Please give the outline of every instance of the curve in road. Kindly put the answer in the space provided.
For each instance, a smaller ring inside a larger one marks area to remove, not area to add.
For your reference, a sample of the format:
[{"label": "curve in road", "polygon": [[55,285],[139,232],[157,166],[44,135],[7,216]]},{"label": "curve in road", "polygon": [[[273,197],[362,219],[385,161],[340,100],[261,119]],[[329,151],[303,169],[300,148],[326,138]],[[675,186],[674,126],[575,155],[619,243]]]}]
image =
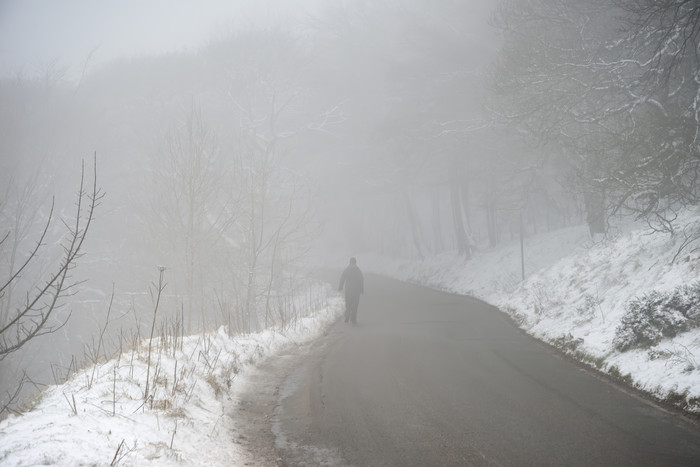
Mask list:
[{"label": "curve in road", "polygon": [[267,387],[243,398],[242,415],[257,420],[257,432],[241,436],[249,440],[255,437],[261,465],[386,465],[399,466],[476,465],[571,465],[700,465],[700,431],[694,424],[628,393],[561,357],[557,352],[522,333],[500,311],[480,301],[369,275],[355,326],[339,322],[308,348],[300,348],[260,369],[254,388]]}]

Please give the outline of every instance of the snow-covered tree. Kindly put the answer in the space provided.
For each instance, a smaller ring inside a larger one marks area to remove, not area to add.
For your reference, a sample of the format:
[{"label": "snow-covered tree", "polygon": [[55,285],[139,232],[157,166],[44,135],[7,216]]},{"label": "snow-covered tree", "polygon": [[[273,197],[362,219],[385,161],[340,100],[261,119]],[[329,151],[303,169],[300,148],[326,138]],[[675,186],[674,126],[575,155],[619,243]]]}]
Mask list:
[{"label": "snow-covered tree", "polygon": [[672,230],[676,211],[685,205],[698,205],[697,169],[698,155],[698,8],[694,1],[631,1],[597,0],[589,2],[526,0],[501,2],[496,20],[506,39],[493,75],[494,91],[500,100],[502,116],[530,135],[542,141],[563,146],[586,202],[589,222],[595,231],[603,216],[602,209],[609,215],[623,211],[632,211],[656,229]]}]

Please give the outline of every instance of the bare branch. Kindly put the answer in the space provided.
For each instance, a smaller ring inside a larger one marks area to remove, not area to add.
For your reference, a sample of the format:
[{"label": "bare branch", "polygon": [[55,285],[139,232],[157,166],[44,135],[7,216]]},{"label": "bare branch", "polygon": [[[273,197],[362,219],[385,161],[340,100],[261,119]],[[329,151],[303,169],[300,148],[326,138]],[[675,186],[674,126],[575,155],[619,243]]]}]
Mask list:
[{"label": "bare branch", "polygon": [[[68,282],[69,275],[81,253],[82,247],[93,219],[95,210],[103,196],[97,188],[96,154],[95,153],[92,191],[88,194],[84,191],[85,176],[84,161],[81,171],[81,177],[74,227],[67,226],[69,234],[63,246],[64,253],[57,270],[49,275],[42,286],[37,288],[32,292],[27,292],[25,303],[17,308],[15,313],[0,327],[0,360],[21,348],[34,338],[55,332],[66,324],[71,315],[58,326],[47,325],[54,311],[60,308],[59,299],[70,295],[70,287],[75,285]],[[23,264],[7,281],[0,290],[4,290],[15,281],[31,262],[35,260],[46,236],[51,222],[55,204],[52,200],[51,211],[40,238],[35,247]],[[83,213],[83,203],[86,198],[88,203],[87,213]]]}]

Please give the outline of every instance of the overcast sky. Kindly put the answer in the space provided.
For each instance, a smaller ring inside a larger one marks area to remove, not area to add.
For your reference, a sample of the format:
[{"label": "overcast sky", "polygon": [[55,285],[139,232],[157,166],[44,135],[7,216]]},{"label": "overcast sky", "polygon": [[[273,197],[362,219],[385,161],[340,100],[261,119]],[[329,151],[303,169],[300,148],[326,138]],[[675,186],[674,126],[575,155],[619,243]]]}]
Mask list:
[{"label": "overcast sky", "polygon": [[20,72],[30,75],[43,72],[49,64],[69,67],[70,74],[76,76],[94,49],[90,64],[119,57],[173,51],[196,47],[214,35],[242,26],[275,24],[292,20],[312,9],[320,0],[72,0],[51,1],[36,0],[0,0],[0,76],[11,76]]}]

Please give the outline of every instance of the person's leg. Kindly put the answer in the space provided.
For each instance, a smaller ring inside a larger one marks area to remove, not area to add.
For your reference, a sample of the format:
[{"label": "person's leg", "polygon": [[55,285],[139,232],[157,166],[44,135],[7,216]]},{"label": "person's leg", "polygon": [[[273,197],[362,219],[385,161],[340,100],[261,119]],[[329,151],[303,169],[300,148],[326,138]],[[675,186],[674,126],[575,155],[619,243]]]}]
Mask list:
[{"label": "person's leg", "polygon": [[351,315],[350,318],[353,324],[357,322],[357,312],[359,304],[359,296],[354,296],[351,301],[350,304],[350,311]]}]

